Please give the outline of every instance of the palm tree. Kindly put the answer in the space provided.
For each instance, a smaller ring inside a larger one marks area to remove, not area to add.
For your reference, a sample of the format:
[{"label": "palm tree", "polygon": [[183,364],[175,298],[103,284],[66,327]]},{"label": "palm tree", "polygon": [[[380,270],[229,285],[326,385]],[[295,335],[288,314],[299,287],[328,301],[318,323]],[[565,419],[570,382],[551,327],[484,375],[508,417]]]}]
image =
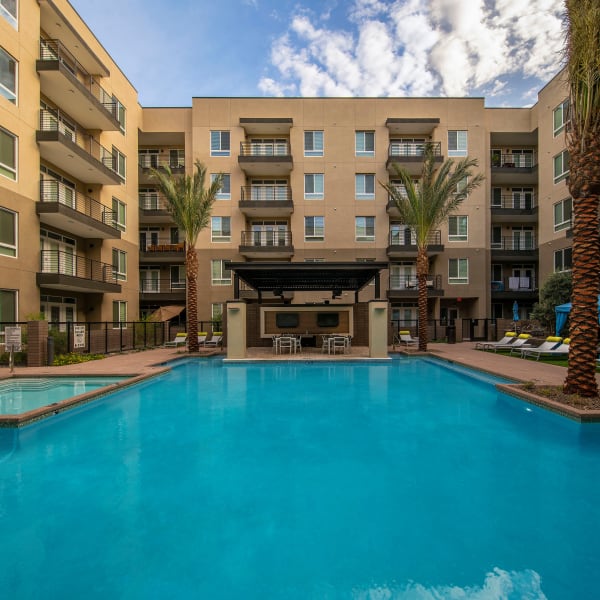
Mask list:
[{"label": "palm tree", "polygon": [[566,129],[566,143],[570,161],[569,166],[568,188],[573,201],[573,212],[572,277],[573,289],[569,331],[571,339],[567,376],[564,383],[564,392],[589,397],[598,396],[598,388],[595,376],[598,335],[598,299],[600,268],[599,216],[600,168],[600,5],[597,0],[565,0],[566,13],[565,18],[567,31],[565,53],[570,100],[569,119]]},{"label": "palm tree", "polygon": [[436,160],[433,144],[427,144],[424,149],[424,163],[420,181],[416,185],[408,171],[395,165],[396,174],[404,189],[400,189],[393,184],[379,182],[387,191],[397,207],[402,222],[413,230],[417,247],[416,271],[418,284],[418,328],[419,350],[426,351],[428,339],[427,322],[427,306],[428,302],[427,277],[429,270],[428,247],[432,234],[458,207],[473,189],[479,186],[484,178],[482,174],[472,176],[471,169],[477,166],[477,160],[467,158],[457,161],[450,159],[445,161],[436,173]]},{"label": "palm tree", "polygon": [[206,167],[197,160],[195,164],[196,169],[193,175],[174,175],[169,167],[165,165],[164,170],[151,169],[151,175],[156,181],[159,189],[166,199],[167,208],[179,230],[184,233],[185,241],[185,262],[187,286],[186,308],[188,325],[188,347],[190,352],[197,352],[199,349],[197,337],[198,325],[197,307],[198,301],[197,293],[198,259],[195,248],[198,236],[201,230],[208,226],[213,203],[222,186],[222,177],[220,173],[205,189]]}]

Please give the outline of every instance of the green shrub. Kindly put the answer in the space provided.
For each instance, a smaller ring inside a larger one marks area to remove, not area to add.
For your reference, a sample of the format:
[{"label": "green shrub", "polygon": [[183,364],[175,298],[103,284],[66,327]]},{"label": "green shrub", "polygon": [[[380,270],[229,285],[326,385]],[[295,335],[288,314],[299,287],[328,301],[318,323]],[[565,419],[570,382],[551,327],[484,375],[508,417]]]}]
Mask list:
[{"label": "green shrub", "polygon": [[60,354],[54,357],[53,366],[60,366],[72,364],[77,364],[90,361],[102,359],[106,356],[99,354],[81,354],[71,352],[73,353]]},{"label": "green shrub", "polygon": [[[15,352],[13,356],[15,366],[16,365],[20,365],[25,366],[27,363],[27,352]],[[9,352],[5,352],[0,354],[0,365],[9,365]]]}]

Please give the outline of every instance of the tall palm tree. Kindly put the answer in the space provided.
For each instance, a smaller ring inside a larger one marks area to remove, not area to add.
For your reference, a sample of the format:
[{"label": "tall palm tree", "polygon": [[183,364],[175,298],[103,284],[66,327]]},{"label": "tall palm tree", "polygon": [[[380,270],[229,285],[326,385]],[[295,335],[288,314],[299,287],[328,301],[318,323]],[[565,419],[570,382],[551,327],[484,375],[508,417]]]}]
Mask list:
[{"label": "tall palm tree", "polygon": [[565,0],[566,13],[565,18],[567,32],[565,49],[566,67],[570,99],[569,118],[566,130],[566,143],[570,158],[568,184],[573,203],[573,214],[572,277],[573,289],[569,331],[571,339],[567,376],[564,383],[564,391],[587,397],[598,396],[598,389],[595,373],[598,337],[598,299],[600,268],[599,216],[600,174],[600,3],[596,0]]},{"label": "tall palm tree", "polygon": [[417,247],[416,271],[418,284],[418,328],[419,350],[426,351],[428,339],[427,320],[427,309],[428,301],[427,278],[429,271],[428,245],[434,232],[458,207],[473,189],[479,186],[484,178],[482,174],[472,175],[471,169],[478,164],[476,159],[446,160],[436,172],[436,160],[433,144],[427,144],[424,149],[424,160],[421,178],[418,184],[414,183],[412,177],[408,171],[395,165],[396,174],[404,189],[404,191],[389,183],[379,183],[386,189],[397,208],[402,222],[413,230]]},{"label": "tall palm tree", "polygon": [[198,325],[197,309],[198,305],[197,287],[198,267],[198,259],[195,246],[200,231],[208,226],[213,204],[222,186],[222,175],[220,174],[206,187],[206,167],[197,160],[195,164],[196,169],[193,175],[174,175],[169,167],[165,165],[164,170],[151,169],[151,174],[166,200],[167,208],[180,231],[185,235],[185,261],[187,288],[186,308],[188,327],[188,347],[190,352],[197,352],[199,348],[197,337]]}]

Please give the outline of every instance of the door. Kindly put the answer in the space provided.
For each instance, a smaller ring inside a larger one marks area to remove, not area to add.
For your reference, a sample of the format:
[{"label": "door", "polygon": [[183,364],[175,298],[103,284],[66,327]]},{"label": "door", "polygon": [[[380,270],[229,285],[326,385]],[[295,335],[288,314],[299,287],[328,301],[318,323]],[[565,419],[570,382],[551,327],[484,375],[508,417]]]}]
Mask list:
[{"label": "door", "polygon": [[140,273],[140,277],[141,291],[144,293],[156,293],[160,292],[160,285],[159,281],[160,271],[158,270],[141,270]]},{"label": "door", "polygon": [[513,208],[521,210],[530,210],[533,206],[533,188],[513,188],[512,190]]}]

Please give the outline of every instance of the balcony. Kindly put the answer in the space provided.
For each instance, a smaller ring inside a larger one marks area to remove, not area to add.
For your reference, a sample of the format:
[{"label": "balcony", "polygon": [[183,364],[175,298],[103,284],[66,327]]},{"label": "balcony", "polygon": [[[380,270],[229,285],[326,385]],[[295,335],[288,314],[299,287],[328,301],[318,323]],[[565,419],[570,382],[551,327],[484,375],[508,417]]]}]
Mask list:
[{"label": "balcony", "polygon": [[163,195],[156,191],[150,192],[139,192],[138,196],[139,208],[139,216],[140,222],[147,223],[173,223],[172,215],[167,208],[167,202]]},{"label": "balcony", "polygon": [[[391,274],[389,281],[389,288],[387,294],[388,300],[411,299],[418,298],[418,281],[416,276],[397,275]],[[427,275],[427,282],[428,297],[439,297],[444,296],[444,291],[442,287],[442,279],[441,275]]]},{"label": "balcony", "polygon": [[153,182],[150,169],[165,170],[165,166],[169,168],[173,174],[185,174],[185,159],[183,155],[179,154],[174,154],[173,156],[154,154],[141,153],[138,155],[139,181],[140,184],[147,184]]},{"label": "balcony", "polygon": [[430,137],[440,122],[440,118],[430,118],[410,117],[408,118],[388,118],[386,121],[386,127],[388,128],[390,136],[425,136]]},{"label": "balcony", "polygon": [[282,259],[284,258],[288,259],[292,257],[294,253],[294,249],[292,243],[292,233],[289,231],[278,230],[276,231],[241,231],[241,244],[238,252],[248,258]]},{"label": "balcony", "polygon": [[521,153],[502,154],[496,151],[492,150],[491,157],[491,183],[494,185],[535,185],[538,179],[537,164],[537,156],[534,151]]},{"label": "balcony", "polygon": [[[387,254],[389,258],[404,258],[415,257],[417,253],[416,239],[413,233],[408,227],[403,230],[390,232],[389,240],[389,244],[387,248]],[[433,256],[439,254],[444,251],[444,247],[441,242],[441,231],[437,230],[430,234],[427,249],[428,256]]]},{"label": "balcony", "polygon": [[86,129],[109,131],[118,131],[120,127],[117,112],[117,103],[82,66],[58,40],[40,40],[40,59],[36,63],[42,93],[54,103],[61,108]]},{"label": "balcony", "polygon": [[142,235],[140,239],[140,262],[179,264],[185,263],[185,242],[173,242],[170,237],[149,236],[145,240]]},{"label": "balcony", "polygon": [[154,280],[150,279],[140,281],[140,300],[147,302],[185,302],[186,296],[186,284],[185,280],[174,280],[167,278]]},{"label": "balcony", "polygon": [[59,250],[42,250],[41,255],[40,271],[36,275],[36,282],[39,287],[73,292],[90,293],[121,293],[121,287],[114,273],[112,265]]},{"label": "balcony", "polygon": [[491,257],[493,261],[500,262],[505,262],[538,261],[538,251],[537,242],[533,236],[527,238],[513,237],[508,236],[503,238],[498,242],[492,242],[491,247]]},{"label": "balcony", "polygon": [[491,295],[493,300],[504,300],[521,299],[526,300],[537,299],[538,295],[537,280],[533,277],[505,277],[503,280],[491,282]]},{"label": "balcony", "polygon": [[293,161],[290,152],[290,147],[288,142],[269,143],[247,142],[240,143],[240,153],[238,159],[239,167],[248,175],[255,176],[259,175],[274,176],[288,176],[293,167]]},{"label": "balcony", "polygon": [[60,112],[43,109],[40,112],[40,130],[36,132],[36,137],[40,150],[40,155],[43,160],[47,161],[85,183],[107,185],[116,185],[122,183],[123,179],[117,172],[117,157],[97,142],[91,135],[80,132],[65,120]]},{"label": "balcony", "polygon": [[[389,173],[393,175],[396,173],[395,168],[396,165],[406,170],[410,175],[420,175],[422,172],[424,157],[424,144],[420,143],[411,143],[391,140],[388,151],[388,157],[386,165]],[[441,143],[431,143],[436,163],[443,163],[443,158],[441,152]]]},{"label": "balcony", "polygon": [[510,194],[492,198],[491,209],[492,220],[496,223],[511,223],[515,222],[522,223],[536,223],[538,219],[538,210],[536,198],[534,194]]},{"label": "balcony", "polygon": [[292,200],[292,192],[290,187],[285,185],[272,185],[255,185],[242,187],[239,204],[239,208],[242,213],[250,217],[289,217],[293,212],[294,208]]}]

